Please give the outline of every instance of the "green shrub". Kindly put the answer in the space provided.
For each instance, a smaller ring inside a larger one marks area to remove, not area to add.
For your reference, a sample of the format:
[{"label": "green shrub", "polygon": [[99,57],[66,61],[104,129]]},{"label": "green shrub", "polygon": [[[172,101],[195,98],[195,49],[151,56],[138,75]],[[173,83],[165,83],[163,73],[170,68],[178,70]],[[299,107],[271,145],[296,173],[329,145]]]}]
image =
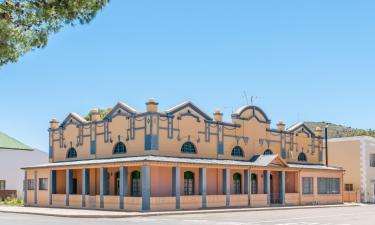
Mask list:
[{"label": "green shrub", "polygon": [[23,206],[24,204],[23,199],[15,198],[8,198],[2,201],[0,201],[0,205],[18,206]]}]

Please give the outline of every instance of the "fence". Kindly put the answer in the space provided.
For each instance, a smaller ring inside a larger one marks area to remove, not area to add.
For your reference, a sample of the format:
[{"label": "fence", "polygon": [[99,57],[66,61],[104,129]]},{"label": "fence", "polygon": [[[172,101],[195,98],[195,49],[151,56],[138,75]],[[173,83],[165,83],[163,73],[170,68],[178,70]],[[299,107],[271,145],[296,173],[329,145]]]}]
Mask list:
[{"label": "fence", "polygon": [[360,202],[360,195],[359,191],[344,191],[343,196],[343,201],[346,202]]},{"label": "fence", "polygon": [[0,200],[2,201],[7,198],[16,198],[17,196],[17,191],[15,190],[0,190]]}]

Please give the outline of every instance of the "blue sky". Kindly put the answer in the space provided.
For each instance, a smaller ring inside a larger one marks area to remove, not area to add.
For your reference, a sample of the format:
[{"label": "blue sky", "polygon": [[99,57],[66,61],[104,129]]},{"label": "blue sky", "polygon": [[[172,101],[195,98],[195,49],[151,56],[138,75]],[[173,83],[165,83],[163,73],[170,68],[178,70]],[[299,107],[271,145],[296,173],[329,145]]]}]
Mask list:
[{"label": "blue sky", "polygon": [[48,132],[49,120],[54,117],[62,121],[71,110],[85,116],[90,109],[97,107],[111,107],[118,101],[122,101],[141,111],[145,109],[145,103],[149,97],[156,97],[161,111],[190,99],[210,115],[219,106],[228,120],[233,109],[245,104],[244,91],[249,96],[258,96],[254,103],[264,109],[274,124],[282,118],[289,126],[300,120],[311,121],[329,121],[359,128],[375,128],[374,86],[375,82],[375,4],[371,1],[320,0],[308,1],[191,0],[187,1],[146,0],[142,1],[114,0],[88,25],[67,27],[57,34],[52,36],[47,47],[27,54],[16,63],[7,65],[0,69],[0,87],[1,103],[0,130],[9,134],[29,145],[46,151],[48,147]]}]

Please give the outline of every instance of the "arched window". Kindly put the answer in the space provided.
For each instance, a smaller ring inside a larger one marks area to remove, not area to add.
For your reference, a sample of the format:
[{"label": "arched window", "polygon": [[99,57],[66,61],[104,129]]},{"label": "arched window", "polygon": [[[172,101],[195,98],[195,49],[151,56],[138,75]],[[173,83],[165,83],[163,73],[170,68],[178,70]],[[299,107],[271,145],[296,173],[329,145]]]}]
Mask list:
[{"label": "arched window", "polygon": [[75,149],[74,148],[70,148],[67,153],[67,158],[77,158],[77,153]]},{"label": "arched window", "polygon": [[185,172],[184,173],[184,195],[194,195],[194,173],[189,171]]},{"label": "arched window", "polygon": [[231,154],[232,156],[237,157],[244,157],[244,154],[242,148],[239,146],[235,146],[232,151]]},{"label": "arched window", "polygon": [[234,194],[239,194],[243,193],[241,191],[241,174],[239,173],[235,173],[233,176],[233,182]]},{"label": "arched window", "polygon": [[195,154],[196,152],[196,148],[192,142],[186,142],[182,145],[181,150],[182,153],[186,153]]},{"label": "arched window", "polygon": [[257,175],[255,174],[251,174],[251,194],[257,194]]},{"label": "arched window", "polygon": [[266,150],[265,150],[263,154],[266,155],[272,155],[273,154],[272,150],[268,149]]},{"label": "arched window", "polygon": [[124,143],[122,142],[118,142],[115,146],[113,150],[113,154],[122,154],[126,153],[126,147]]},{"label": "arched window", "polygon": [[305,161],[303,162],[307,161],[307,158],[305,153],[301,152],[298,157],[298,161]]},{"label": "arched window", "polygon": [[141,173],[138,171],[133,171],[131,174],[131,196],[141,196],[141,188],[140,183]]}]

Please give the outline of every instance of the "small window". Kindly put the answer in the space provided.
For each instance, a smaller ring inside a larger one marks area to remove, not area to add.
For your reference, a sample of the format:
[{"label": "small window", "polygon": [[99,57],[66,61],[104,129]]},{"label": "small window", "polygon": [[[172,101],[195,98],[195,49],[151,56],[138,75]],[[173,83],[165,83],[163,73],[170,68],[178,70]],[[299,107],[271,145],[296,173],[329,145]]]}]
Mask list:
[{"label": "small window", "polygon": [[4,180],[0,180],[0,190],[6,190],[6,181]]},{"label": "small window", "polygon": [[263,154],[266,155],[272,155],[273,154],[272,150],[268,149],[266,150],[265,150]]},{"label": "small window", "polygon": [[189,142],[185,142],[182,146],[181,148],[181,152],[184,153],[196,154],[196,148],[193,143]]},{"label": "small window", "polygon": [[241,174],[239,173],[235,173],[233,176],[233,182],[234,194],[241,194]]},{"label": "small window", "polygon": [[244,154],[242,148],[239,146],[235,146],[237,147],[234,147],[231,153],[232,156],[237,157],[244,157]]},{"label": "small window", "polygon": [[48,190],[48,178],[39,178],[39,190]]},{"label": "small window", "polygon": [[118,142],[115,146],[113,152],[113,154],[122,154],[126,153],[127,149],[126,151],[126,147],[124,143],[122,142]]},{"label": "small window", "polygon": [[303,194],[313,194],[313,178],[311,177],[304,177],[303,176],[302,181]]},{"label": "small window", "polygon": [[354,190],[353,185],[354,184],[345,184],[345,191],[353,191]]},{"label": "small window", "polygon": [[298,155],[298,161],[306,162],[307,160],[306,154],[302,152]]},{"label": "small window", "polygon": [[375,154],[370,154],[370,167],[375,167]]},{"label": "small window", "polygon": [[35,190],[35,180],[33,179],[28,179],[27,182],[27,190]]},{"label": "small window", "polygon": [[68,151],[67,156],[67,158],[77,158],[77,153],[75,149],[74,148],[70,148]]}]

